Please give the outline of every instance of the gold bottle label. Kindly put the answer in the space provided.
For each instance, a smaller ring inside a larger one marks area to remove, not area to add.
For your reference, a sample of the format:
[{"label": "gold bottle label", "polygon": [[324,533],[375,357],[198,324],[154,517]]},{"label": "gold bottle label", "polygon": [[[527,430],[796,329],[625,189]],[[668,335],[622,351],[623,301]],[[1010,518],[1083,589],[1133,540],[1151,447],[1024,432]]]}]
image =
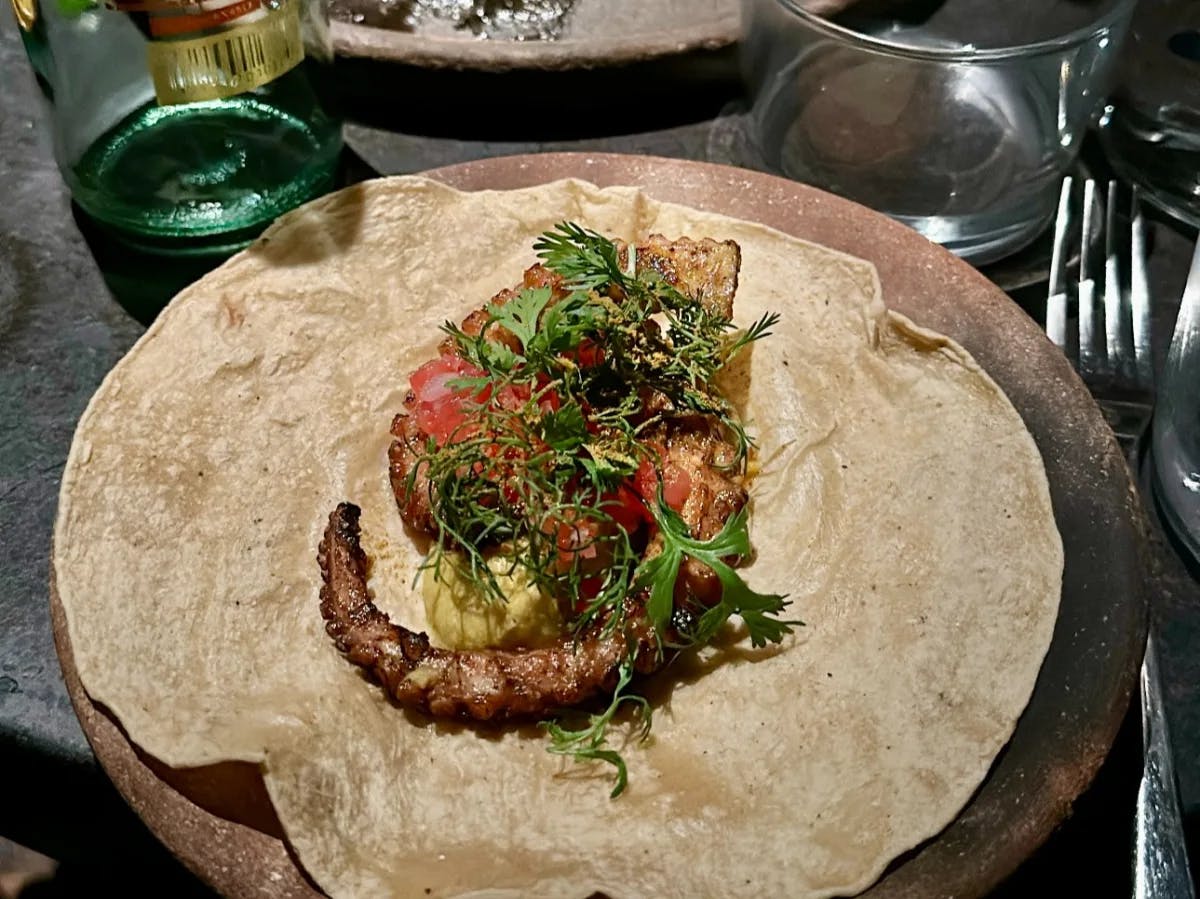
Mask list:
[{"label": "gold bottle label", "polygon": [[21,29],[26,32],[32,31],[37,19],[37,9],[36,0],[12,0],[12,7],[17,21]]},{"label": "gold bottle label", "polygon": [[[272,81],[298,64],[304,57],[299,14],[300,0],[285,0],[274,9],[267,9],[260,0],[233,0],[220,6],[209,2],[172,6],[173,14],[151,16],[151,34],[156,38],[148,43],[149,66],[158,104],[165,105],[220,99],[246,92]],[[199,37],[181,39],[177,36],[216,28],[221,30]]]}]

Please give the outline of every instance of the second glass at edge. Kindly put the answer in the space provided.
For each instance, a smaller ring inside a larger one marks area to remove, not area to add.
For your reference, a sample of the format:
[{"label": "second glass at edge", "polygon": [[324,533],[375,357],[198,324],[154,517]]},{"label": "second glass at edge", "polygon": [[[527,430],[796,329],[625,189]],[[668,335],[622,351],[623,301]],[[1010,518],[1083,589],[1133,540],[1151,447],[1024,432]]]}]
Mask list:
[{"label": "second glass at edge", "polygon": [[977,265],[1003,257],[1034,239],[1053,218],[1059,180],[1072,163],[1092,114],[1101,100],[1136,0],[1113,0],[1089,5],[1090,14],[1080,19],[1080,5],[1034,0],[999,4],[986,0],[865,3],[830,21],[802,9],[796,0],[743,0],[743,62],[753,95],[752,126],[761,157],[773,170],[884,212]]}]

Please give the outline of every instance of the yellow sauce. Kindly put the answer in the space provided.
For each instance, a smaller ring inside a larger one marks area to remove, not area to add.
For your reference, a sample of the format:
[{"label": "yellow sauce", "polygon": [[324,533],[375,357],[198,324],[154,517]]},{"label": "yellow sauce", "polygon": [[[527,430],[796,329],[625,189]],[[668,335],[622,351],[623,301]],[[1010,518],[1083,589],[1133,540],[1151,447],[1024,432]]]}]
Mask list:
[{"label": "yellow sauce", "polygon": [[420,586],[429,629],[434,641],[449,649],[515,648],[544,646],[556,640],[562,633],[562,621],[556,602],[539,590],[523,566],[509,572],[510,562],[503,558],[494,558],[488,562],[507,601],[503,602],[483,595],[459,570],[467,563],[461,558],[449,553],[442,561],[437,577],[431,567],[422,572]]}]

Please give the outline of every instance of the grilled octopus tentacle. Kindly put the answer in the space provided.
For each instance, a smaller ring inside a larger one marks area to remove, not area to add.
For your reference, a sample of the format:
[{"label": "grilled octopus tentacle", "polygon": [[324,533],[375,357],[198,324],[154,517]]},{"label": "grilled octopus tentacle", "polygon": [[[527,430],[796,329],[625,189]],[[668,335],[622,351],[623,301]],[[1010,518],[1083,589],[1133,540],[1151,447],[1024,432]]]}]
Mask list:
[{"label": "grilled octopus tentacle", "polygon": [[644,616],[632,615],[628,632],[605,635],[600,624],[576,640],[566,638],[551,647],[516,651],[497,650],[453,651],[432,647],[427,636],[393,624],[375,605],[367,586],[367,559],[360,546],[359,507],[343,502],[332,512],[317,555],[323,578],[319,604],[330,636],[351,661],[369,670],[399,704],[436,716],[491,720],[536,717],[579,703],[615,687],[619,665],[633,646],[637,671],[645,674],[661,666],[666,656],[659,652],[653,629]]}]

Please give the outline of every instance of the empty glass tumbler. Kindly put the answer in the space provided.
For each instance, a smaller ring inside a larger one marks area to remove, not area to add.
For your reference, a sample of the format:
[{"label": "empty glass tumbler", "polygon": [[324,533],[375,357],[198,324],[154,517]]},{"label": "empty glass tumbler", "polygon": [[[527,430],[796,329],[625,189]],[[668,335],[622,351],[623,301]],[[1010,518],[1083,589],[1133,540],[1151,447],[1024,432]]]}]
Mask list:
[{"label": "empty glass tumbler", "polygon": [[744,0],[744,68],[753,92],[752,127],[763,158],[777,171],[885,212],[976,264],[1000,258],[1033,239],[1053,217],[1059,180],[1077,155],[1081,138],[1100,100],[1135,0],[1096,0],[1090,3],[1023,0],[995,4],[994,0],[859,0],[829,20],[806,10],[800,0]]},{"label": "empty glass tumbler", "polygon": [[1138,5],[1120,61],[1115,87],[1100,122],[1100,133],[1108,157],[1123,177],[1139,186],[1144,197],[1191,224],[1200,227],[1200,3],[1195,0],[1143,0]]},{"label": "empty glass tumbler", "polygon": [[1200,243],[1194,256],[1160,383],[1153,423],[1152,455],[1153,486],[1165,519],[1196,559],[1200,563]]}]

